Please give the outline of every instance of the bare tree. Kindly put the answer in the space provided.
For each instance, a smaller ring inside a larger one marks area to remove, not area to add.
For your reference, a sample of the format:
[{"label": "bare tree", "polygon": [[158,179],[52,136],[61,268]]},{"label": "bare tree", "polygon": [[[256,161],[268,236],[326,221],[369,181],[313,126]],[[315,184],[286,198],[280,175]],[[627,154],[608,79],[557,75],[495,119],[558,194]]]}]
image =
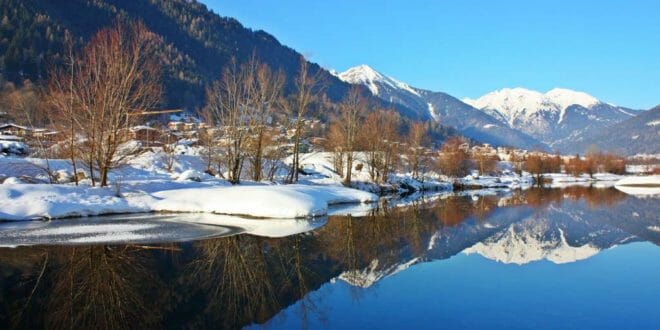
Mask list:
[{"label": "bare tree", "polygon": [[80,60],[74,63],[70,71],[62,71],[52,76],[49,86],[51,94],[69,96],[69,102],[59,102],[53,103],[64,118],[70,118],[77,131],[84,136],[83,155],[90,171],[93,186],[96,182],[93,169],[98,168],[101,186],[107,186],[109,171],[119,165],[124,158],[118,152],[121,145],[128,140],[127,129],[136,123],[141,113],[156,106],[160,100],[161,93],[159,64],[156,60],[155,53],[159,39],[141,23],[128,24],[118,23],[115,26],[99,31],[84,48]]},{"label": "bare tree", "polygon": [[[76,112],[74,109],[74,83],[75,57],[70,33],[66,30],[65,37],[68,53],[67,57],[68,63],[68,72],[64,72],[58,69],[50,73],[52,78],[49,83],[49,91],[48,100],[57,111],[60,131],[68,137],[66,139],[67,143],[66,152],[71,163],[75,185],[79,185],[79,180],[77,166],[77,159],[78,159],[76,139],[77,135],[77,130],[75,118]],[[69,84],[65,87],[61,84]]]},{"label": "bare tree", "polygon": [[43,165],[33,165],[47,176],[49,183],[53,183],[56,179],[50,165],[50,159],[52,155],[48,147],[50,147],[46,142],[40,132],[34,131],[37,125],[52,124],[53,117],[49,115],[46,102],[43,102],[44,96],[43,90],[26,80],[22,88],[14,91],[7,96],[9,107],[14,111],[13,116],[22,124],[27,126],[28,132],[25,137],[30,149],[34,149],[30,152],[33,156],[45,159]]},{"label": "bare tree", "polygon": [[410,127],[407,139],[408,146],[407,147],[406,153],[408,164],[412,174],[412,177],[416,179],[420,179],[420,173],[426,165],[427,158],[426,157],[426,148],[430,142],[429,139],[427,126],[423,123],[419,122],[414,122]]},{"label": "bare tree", "polygon": [[523,155],[519,155],[514,149],[511,153],[510,160],[509,160],[512,165],[512,167],[513,171],[519,175],[522,175],[523,168],[524,162],[524,157]]},{"label": "bare tree", "polygon": [[491,173],[495,171],[499,160],[497,156],[489,153],[485,150],[478,150],[473,153],[473,158],[475,162],[476,166],[479,171],[479,175],[483,175]]},{"label": "bare tree", "polygon": [[469,153],[467,149],[468,145],[466,141],[458,137],[453,137],[448,139],[443,143],[438,160],[438,166],[443,174],[454,178],[463,177],[468,174],[471,168],[471,162]]},{"label": "bare tree", "polygon": [[234,58],[230,63],[223,72],[220,79],[207,89],[207,103],[205,111],[210,117],[209,121],[222,124],[223,139],[225,150],[225,164],[227,171],[227,180],[234,184],[239,184],[248,136],[247,124],[248,118],[248,109],[252,106],[251,102],[254,96],[255,63],[251,61],[239,66]]},{"label": "bare tree", "polygon": [[400,138],[398,131],[399,121],[399,117],[394,111],[378,110],[369,113],[366,118],[359,134],[359,139],[366,154],[368,167],[371,178],[374,182],[385,182],[395,163],[398,158],[396,151]]},{"label": "bare tree", "polygon": [[353,87],[347,95],[340,105],[340,115],[338,125],[342,140],[342,149],[345,153],[346,159],[346,170],[344,178],[344,184],[348,186],[351,184],[354,153],[357,147],[357,142],[358,130],[361,126],[362,117],[367,110],[367,101],[363,98],[359,87]]},{"label": "bare tree", "polygon": [[293,99],[286,100],[282,103],[287,112],[293,115],[294,119],[294,142],[291,169],[286,182],[293,183],[298,182],[298,175],[300,164],[299,159],[300,148],[303,131],[304,120],[314,99],[320,94],[321,81],[320,80],[320,69],[315,75],[310,75],[307,61],[301,55],[299,72],[295,82],[297,91]]},{"label": "bare tree", "polygon": [[262,63],[257,63],[253,56],[252,61],[257,64],[249,64],[256,72],[255,79],[253,79],[254,88],[253,99],[248,109],[250,141],[249,146],[249,160],[252,166],[252,180],[259,181],[263,178],[264,156],[265,149],[271,145],[272,139],[271,134],[268,134],[268,129],[272,122],[273,111],[275,107],[280,100],[284,83],[284,74],[281,72],[273,73],[267,65]]},{"label": "bare tree", "polygon": [[526,171],[527,171],[534,175],[537,185],[543,185],[543,174],[546,173],[547,165],[547,156],[542,155],[538,153],[530,155],[526,157],[524,165]]},{"label": "bare tree", "polygon": [[332,151],[333,155],[333,163],[335,171],[342,177],[344,176],[344,156],[345,152],[343,144],[343,132],[338,120],[333,120],[330,125],[327,132],[326,147],[327,149]]}]

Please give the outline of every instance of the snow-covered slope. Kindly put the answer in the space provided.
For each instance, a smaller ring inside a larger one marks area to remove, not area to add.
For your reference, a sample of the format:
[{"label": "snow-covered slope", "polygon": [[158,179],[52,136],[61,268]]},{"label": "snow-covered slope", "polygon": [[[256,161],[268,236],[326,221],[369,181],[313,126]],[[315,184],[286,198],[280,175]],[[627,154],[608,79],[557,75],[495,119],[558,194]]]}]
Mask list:
[{"label": "snow-covered slope", "polygon": [[650,154],[656,154],[660,153],[660,125],[655,123],[660,123],[660,105],[652,109],[644,111],[640,111],[638,115],[608,127],[607,129],[596,130],[581,135],[575,139],[568,139],[557,143],[557,147],[570,153],[582,152],[591,146],[595,146],[600,150],[614,152],[625,155],[633,155],[641,153]]},{"label": "snow-covered slope", "polygon": [[373,95],[385,101],[392,103],[401,105],[415,112],[416,117],[427,120],[433,118],[432,114],[422,95],[424,91],[416,89],[398,80],[380,73],[366,65],[359,65],[337,75],[338,78],[348,83],[366,86]]},{"label": "snow-covered slope", "polygon": [[632,117],[634,114],[631,110],[602,102],[594,97],[585,93],[561,88],[556,88],[544,93],[523,88],[505,88],[487,94],[477,99],[466,98],[463,101],[486,113],[491,115],[510,127],[526,133],[552,146],[557,144],[566,139],[574,140],[589,132],[601,129]]},{"label": "snow-covered slope", "polygon": [[379,72],[366,65],[359,65],[337,75],[342,80],[348,83],[364,85],[376,96],[383,100],[404,106],[415,111],[419,118],[436,121],[456,128],[462,134],[473,139],[495,145],[512,145],[526,148],[530,148],[540,144],[540,142],[526,134],[510,128],[499,120],[447,94],[440,92],[433,92],[413,87],[409,85]]},{"label": "snow-covered slope", "polygon": [[467,98],[463,101],[477,108],[488,112],[512,125],[519,120],[524,120],[533,116],[539,112],[548,111],[559,114],[558,123],[564,119],[566,109],[572,105],[579,105],[588,108],[600,102],[597,99],[585,93],[565,89],[555,88],[544,94],[539,92],[522,88],[504,89],[489,93],[475,100]]}]

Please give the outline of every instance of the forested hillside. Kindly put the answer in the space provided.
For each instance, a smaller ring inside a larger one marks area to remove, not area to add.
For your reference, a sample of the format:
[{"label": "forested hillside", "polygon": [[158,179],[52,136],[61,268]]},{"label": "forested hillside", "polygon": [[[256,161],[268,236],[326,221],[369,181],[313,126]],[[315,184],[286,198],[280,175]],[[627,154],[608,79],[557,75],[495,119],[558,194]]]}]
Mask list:
[{"label": "forested hillside", "polygon": [[[163,44],[158,58],[163,64],[165,94],[164,106],[192,109],[199,107],[204,102],[204,87],[217,78],[222,69],[232,57],[244,61],[254,54],[259,60],[285,72],[288,78],[288,89],[293,87],[292,80],[298,70],[300,54],[292,49],[282,45],[272,36],[263,31],[253,31],[244,27],[236,19],[220,16],[207,9],[205,5],[194,1],[173,0],[3,0],[0,5],[0,74],[9,81],[20,84],[26,79],[33,81],[44,81],[52,65],[62,65],[68,51],[68,36],[70,35],[75,48],[79,48],[99,29],[113,24],[117,20],[141,20],[151,30],[160,36]],[[346,93],[349,85],[340,81],[323,69],[321,74],[326,86],[326,92],[331,99],[338,100]],[[319,66],[313,64],[310,68],[311,73],[321,70]]]}]

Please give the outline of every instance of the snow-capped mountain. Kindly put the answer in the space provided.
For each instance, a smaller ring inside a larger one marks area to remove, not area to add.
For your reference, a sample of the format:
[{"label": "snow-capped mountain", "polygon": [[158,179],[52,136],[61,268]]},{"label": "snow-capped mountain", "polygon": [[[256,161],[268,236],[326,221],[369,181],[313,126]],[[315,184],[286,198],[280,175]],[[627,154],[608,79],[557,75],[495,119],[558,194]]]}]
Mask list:
[{"label": "snow-capped mountain", "polygon": [[[408,85],[393,78],[383,75],[366,65],[359,65],[339,74],[338,77],[342,80],[354,84],[363,84],[369,88],[373,95],[385,95],[387,89],[396,91],[397,90],[403,90],[414,95],[419,96],[419,93]],[[381,90],[381,87],[386,87],[386,90]]]},{"label": "snow-capped mountain", "polygon": [[463,101],[494,116],[495,117],[514,126],[515,122],[525,118],[533,117],[535,113],[546,111],[558,114],[558,118],[557,123],[563,121],[566,110],[570,105],[579,105],[588,108],[600,102],[597,99],[585,93],[572,91],[572,90],[556,88],[544,94],[539,92],[522,88],[516,88],[510,89],[506,88],[485,95],[475,100],[467,98],[463,99]]},{"label": "snow-capped mountain", "polygon": [[502,123],[528,134],[555,148],[561,148],[565,142],[578,140],[582,136],[592,131],[596,131],[630,118],[635,115],[635,111],[605,103],[592,96],[585,93],[561,88],[556,88],[544,93],[523,88],[505,88],[487,94],[477,99],[462,99],[467,103],[498,119]]},{"label": "snow-capped mountain", "polygon": [[359,65],[337,75],[342,80],[348,83],[364,85],[376,96],[385,101],[402,105],[414,111],[418,117],[427,120],[434,120],[442,124],[455,127],[462,134],[473,139],[495,145],[512,145],[526,148],[530,148],[540,145],[539,141],[526,134],[510,128],[499,120],[484,112],[477,109],[447,94],[416,88],[379,72],[366,65]]},{"label": "snow-capped mountain", "polygon": [[356,84],[366,86],[373,95],[388,102],[402,105],[414,111],[417,117],[427,120],[433,118],[432,114],[429,110],[427,105],[422,95],[425,91],[415,89],[404,83],[378,72],[366,65],[359,65],[337,75],[340,80],[352,84]]}]

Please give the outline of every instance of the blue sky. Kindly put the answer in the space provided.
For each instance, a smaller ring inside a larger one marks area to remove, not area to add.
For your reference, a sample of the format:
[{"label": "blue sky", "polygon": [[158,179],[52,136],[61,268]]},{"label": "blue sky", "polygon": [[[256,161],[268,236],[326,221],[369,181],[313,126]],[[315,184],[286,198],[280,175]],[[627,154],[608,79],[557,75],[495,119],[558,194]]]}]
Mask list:
[{"label": "blue sky", "polygon": [[446,92],[458,97],[476,97],[493,90],[508,87],[524,87],[544,92],[556,86],[584,91],[604,101],[635,108],[650,108],[660,103],[660,0],[616,1],[612,0],[592,1],[485,1],[466,0],[460,1],[373,1],[225,0],[202,0],[213,11],[223,16],[235,17],[250,29],[262,29],[272,34],[282,43],[295,49],[326,68],[342,71],[352,66],[364,64],[416,87]]}]

